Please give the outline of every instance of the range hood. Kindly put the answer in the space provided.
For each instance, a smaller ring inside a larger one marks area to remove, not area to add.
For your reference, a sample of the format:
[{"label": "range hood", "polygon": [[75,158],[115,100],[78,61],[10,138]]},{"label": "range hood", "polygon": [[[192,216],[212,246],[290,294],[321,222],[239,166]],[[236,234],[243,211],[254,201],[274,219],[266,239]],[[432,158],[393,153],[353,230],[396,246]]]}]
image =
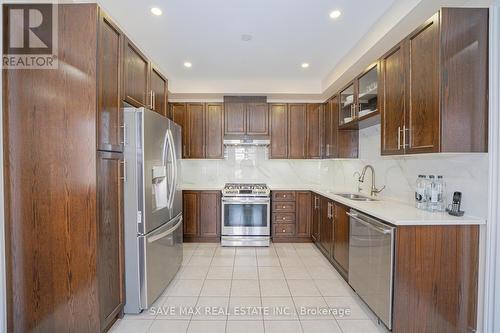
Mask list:
[{"label": "range hood", "polygon": [[241,138],[243,139],[224,139],[223,144],[224,142],[224,146],[264,146],[266,147],[270,145],[270,140],[268,139],[245,139]]}]

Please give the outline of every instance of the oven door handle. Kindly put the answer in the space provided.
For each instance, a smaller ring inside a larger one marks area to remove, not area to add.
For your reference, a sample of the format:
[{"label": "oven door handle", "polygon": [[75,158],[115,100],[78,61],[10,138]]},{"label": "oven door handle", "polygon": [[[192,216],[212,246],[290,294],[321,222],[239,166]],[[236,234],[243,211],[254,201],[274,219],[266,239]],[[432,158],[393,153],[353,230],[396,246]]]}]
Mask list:
[{"label": "oven door handle", "polygon": [[267,198],[222,198],[222,202],[225,203],[234,203],[253,204],[259,204],[264,203],[269,204],[271,199]]}]

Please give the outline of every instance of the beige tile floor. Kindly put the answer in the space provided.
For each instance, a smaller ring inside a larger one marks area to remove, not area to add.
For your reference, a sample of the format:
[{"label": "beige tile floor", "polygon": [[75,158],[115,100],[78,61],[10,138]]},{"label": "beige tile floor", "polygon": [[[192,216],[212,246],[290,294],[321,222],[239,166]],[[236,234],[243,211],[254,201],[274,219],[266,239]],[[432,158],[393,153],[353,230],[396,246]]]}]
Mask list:
[{"label": "beige tile floor", "polygon": [[293,333],[297,332],[312,333],[374,333],[387,332],[331,265],[312,244],[273,244],[268,248],[225,248],[217,244],[185,243],[183,264],[181,270],[152,308],[156,311],[146,311],[139,315],[127,315],[112,327],[111,333],[183,333],[187,332],[220,333],[269,333],[280,332]]}]

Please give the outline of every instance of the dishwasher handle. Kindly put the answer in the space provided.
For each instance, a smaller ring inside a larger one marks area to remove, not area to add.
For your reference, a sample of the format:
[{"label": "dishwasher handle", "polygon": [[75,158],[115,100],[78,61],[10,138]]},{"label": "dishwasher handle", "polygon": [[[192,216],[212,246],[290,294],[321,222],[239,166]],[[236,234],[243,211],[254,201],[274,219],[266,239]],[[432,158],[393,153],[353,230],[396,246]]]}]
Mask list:
[{"label": "dishwasher handle", "polygon": [[347,212],[346,214],[355,220],[369,228],[370,228],[383,234],[390,234],[393,232],[393,228],[387,229],[382,228],[375,225],[371,223],[360,218],[358,214],[354,213]]}]

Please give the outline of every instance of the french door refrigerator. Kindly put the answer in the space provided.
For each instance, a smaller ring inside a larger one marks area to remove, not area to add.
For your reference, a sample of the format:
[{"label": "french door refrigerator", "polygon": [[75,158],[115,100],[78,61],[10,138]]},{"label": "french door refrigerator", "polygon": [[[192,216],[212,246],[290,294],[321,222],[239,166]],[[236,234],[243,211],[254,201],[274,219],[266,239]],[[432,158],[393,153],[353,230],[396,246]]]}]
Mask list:
[{"label": "french door refrigerator", "polygon": [[180,176],[181,142],[181,127],[170,120],[148,109],[127,107],[124,111],[124,134],[125,182],[124,192],[125,250],[125,280],[126,298],[125,313],[138,313],[150,307],[168,285],[180,268],[182,261],[182,193],[178,186],[178,180]]}]

